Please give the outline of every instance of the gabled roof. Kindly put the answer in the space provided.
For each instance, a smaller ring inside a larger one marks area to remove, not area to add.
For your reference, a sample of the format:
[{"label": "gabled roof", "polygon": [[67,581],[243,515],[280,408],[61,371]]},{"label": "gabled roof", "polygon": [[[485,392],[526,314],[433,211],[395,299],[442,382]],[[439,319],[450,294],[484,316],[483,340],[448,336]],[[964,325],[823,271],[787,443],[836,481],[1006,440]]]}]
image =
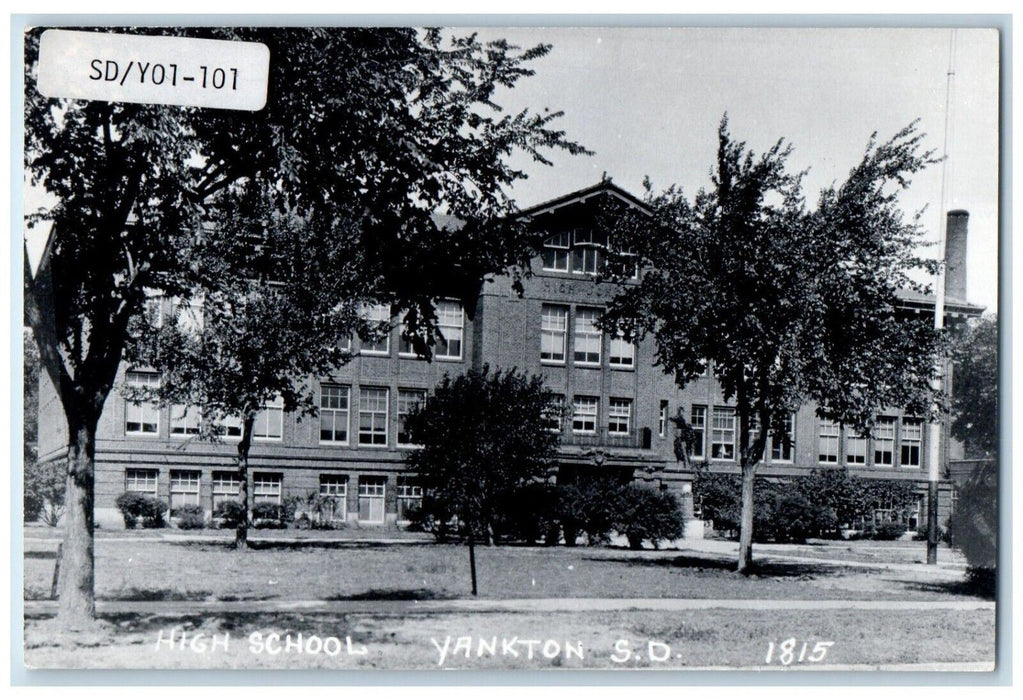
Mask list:
[{"label": "gabled roof", "polygon": [[565,206],[584,202],[595,197],[604,196],[612,196],[632,206],[649,215],[651,211],[643,202],[630,193],[613,183],[610,178],[606,178],[594,185],[533,206],[519,212],[518,216],[528,217],[544,214]]}]

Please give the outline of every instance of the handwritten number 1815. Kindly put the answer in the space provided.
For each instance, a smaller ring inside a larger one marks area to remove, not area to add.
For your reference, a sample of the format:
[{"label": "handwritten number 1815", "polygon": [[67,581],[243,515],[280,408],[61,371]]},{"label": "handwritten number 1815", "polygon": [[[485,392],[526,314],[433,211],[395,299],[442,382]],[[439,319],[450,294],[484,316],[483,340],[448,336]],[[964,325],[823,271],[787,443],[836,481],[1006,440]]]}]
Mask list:
[{"label": "handwritten number 1815", "polygon": [[804,641],[800,644],[795,638],[789,638],[776,645],[774,641],[770,641],[765,662],[769,665],[776,661],[781,664],[786,666],[796,663],[820,663],[825,657],[828,650],[834,643],[833,641],[818,641],[810,648],[810,641]]}]

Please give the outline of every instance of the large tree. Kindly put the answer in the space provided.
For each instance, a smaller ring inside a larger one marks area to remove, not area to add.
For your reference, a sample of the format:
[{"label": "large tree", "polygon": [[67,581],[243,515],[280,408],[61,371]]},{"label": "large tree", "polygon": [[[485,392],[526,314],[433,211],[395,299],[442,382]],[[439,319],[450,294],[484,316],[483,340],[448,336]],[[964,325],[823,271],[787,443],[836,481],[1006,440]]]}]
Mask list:
[{"label": "large tree", "polygon": [[988,315],[962,329],[954,340],[952,401],[953,417],[951,432],[954,437],[964,442],[966,455],[971,458],[997,456],[998,444],[998,369],[998,321],[996,315]]},{"label": "large tree", "polygon": [[473,370],[453,378],[446,375],[423,404],[407,416],[405,426],[412,442],[422,447],[407,453],[406,464],[422,485],[426,501],[440,518],[456,518],[469,548],[472,594],[476,594],[475,542],[493,543],[495,520],[524,485],[546,481],[555,467],[560,436],[551,426],[560,419],[561,406],[539,376],[529,377],[514,370],[493,372],[486,365],[480,370]]},{"label": "large tree", "polygon": [[801,174],[788,170],[789,148],[780,141],[760,156],[732,138],[725,118],[719,127],[717,161],[710,186],[689,201],[677,187],[647,198],[653,216],[614,217],[622,249],[637,253],[650,265],[637,285],[626,285],[609,307],[604,327],[655,338],[656,362],[682,386],[700,376],[708,359],[726,400],[734,403],[738,443],[737,459],[742,475],[741,515],[738,571],[748,571],[752,560],[754,483],[770,435],[788,436],[787,422],[800,405],[815,403],[818,414],[867,434],[881,408],[895,405],[924,416],[936,408],[931,384],[940,340],[929,320],[901,317],[897,292],[902,287],[920,288],[909,277],[913,270],[930,267],[914,251],[922,233],[916,219],[905,220],[896,196],[912,175],[932,161],[931,153],[919,150],[921,137],[911,125],[882,144],[871,139],[862,159],[841,185],[823,190],[813,211],[804,206]]},{"label": "large tree", "polygon": [[[273,190],[273,206],[325,233],[334,225],[357,234],[362,266],[405,314],[418,346],[427,347],[437,330],[431,301],[440,291],[473,297],[484,274],[528,261],[531,242],[504,216],[511,206],[505,187],[525,174],[509,166],[505,157],[517,149],[544,163],[546,148],[584,152],[550,125],[557,112],[502,114],[493,101],[495,91],[531,74],[528,62],[544,55],[551,47],[542,45],[524,51],[501,41],[481,44],[474,36],[447,38],[440,32],[408,29],[246,29],[128,30],[264,42],[271,53],[267,106],[259,112],[244,112],[45,98],[36,89],[39,29],[25,35],[25,164],[33,186],[46,192],[48,205],[29,216],[29,225],[49,226],[49,243],[35,271],[25,253],[25,314],[34,331],[44,370],[59,396],[68,426],[66,534],[60,571],[58,620],[65,628],[88,625],[94,616],[93,491],[96,426],[131,337],[153,329],[136,327],[149,289],[170,297],[192,294],[195,257],[187,254],[231,199]],[[457,216],[465,225],[445,228],[437,224],[436,212]]]}]

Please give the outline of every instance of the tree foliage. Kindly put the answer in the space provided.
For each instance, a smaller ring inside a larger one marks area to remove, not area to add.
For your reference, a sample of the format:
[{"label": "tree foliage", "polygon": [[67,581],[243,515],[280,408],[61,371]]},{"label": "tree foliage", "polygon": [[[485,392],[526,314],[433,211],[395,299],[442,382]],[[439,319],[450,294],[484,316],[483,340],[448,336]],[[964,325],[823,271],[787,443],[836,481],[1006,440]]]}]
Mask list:
[{"label": "tree foliage", "polygon": [[555,467],[559,435],[550,430],[551,416],[561,410],[552,392],[544,386],[542,378],[508,370],[492,371],[486,366],[452,378],[446,375],[424,402],[407,416],[405,425],[412,442],[422,447],[406,453],[407,468],[415,473],[427,496],[423,508],[433,508],[441,518],[456,518],[464,535],[478,542],[490,542],[499,517],[518,490],[529,483],[546,481]]},{"label": "tree foliage", "polygon": [[[47,193],[47,205],[27,218],[30,225],[49,226],[49,245],[36,270],[24,259],[26,314],[37,339],[43,366],[56,390],[68,421],[68,526],[61,569],[59,619],[67,626],[87,625],[94,616],[92,539],[93,467],[96,425],[128,344],[152,331],[142,313],[147,292],[186,297],[196,292],[196,278],[212,284],[198,287],[215,307],[239,309],[238,279],[215,280],[207,268],[209,227],[243,211],[258,219],[242,205],[263,199],[264,225],[272,229],[288,217],[307,225],[327,246],[336,231],[346,246],[352,236],[358,254],[344,269],[357,264],[360,284],[403,313],[415,345],[425,355],[438,331],[432,300],[441,295],[473,300],[485,273],[509,268],[523,270],[531,253],[531,240],[511,217],[507,186],[526,175],[506,161],[513,151],[544,163],[549,149],[586,152],[553,126],[559,112],[503,114],[494,101],[495,92],[533,73],[529,63],[550,51],[546,44],[523,50],[500,40],[483,44],[473,35],[461,37],[405,28],[260,28],[129,29],[131,33],[171,34],[265,43],[272,55],[266,108],[257,112],[50,99],[35,89],[40,28],[25,35],[25,165],[33,186]],[[286,311],[290,307],[271,292],[251,301],[253,310]],[[278,329],[240,320],[238,336],[269,335]],[[287,366],[267,381],[282,390]],[[221,280],[228,291],[217,298]]]},{"label": "tree foliage", "polygon": [[968,326],[955,338],[953,354],[953,382],[952,393],[953,417],[951,428],[953,437],[963,441],[967,457],[973,458],[996,456],[998,451],[998,392],[999,370],[998,347],[998,320],[996,315],[989,315]]},{"label": "tree foliage", "polygon": [[612,303],[602,325],[637,336],[653,335],[657,363],[683,387],[702,373],[708,358],[726,401],[734,402],[739,446],[737,455],[744,481],[739,569],[746,570],[752,554],[754,477],[770,433],[786,434],[785,422],[802,404],[815,403],[819,414],[868,434],[878,410],[892,405],[928,417],[941,408],[930,385],[942,340],[928,321],[899,314],[899,288],[921,288],[910,278],[913,270],[934,268],[915,251],[923,233],[916,217],[907,221],[898,205],[898,190],[909,186],[910,177],[934,161],[931,152],[921,150],[922,136],[912,124],[884,143],[871,138],[861,160],[842,184],[822,191],[813,210],[805,205],[801,174],[788,170],[791,147],[780,141],[759,156],[731,136],[724,118],[718,130],[718,153],[710,187],[699,191],[691,201],[676,186],[656,195],[648,185],[647,203],[652,214],[614,217],[622,248],[637,253],[648,266],[638,284],[625,286]]}]

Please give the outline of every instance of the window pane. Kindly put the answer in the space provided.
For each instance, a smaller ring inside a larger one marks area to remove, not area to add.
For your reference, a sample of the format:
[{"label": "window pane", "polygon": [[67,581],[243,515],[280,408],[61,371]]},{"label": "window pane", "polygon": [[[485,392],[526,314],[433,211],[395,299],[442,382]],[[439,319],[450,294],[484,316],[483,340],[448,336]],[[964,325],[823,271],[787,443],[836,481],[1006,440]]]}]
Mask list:
[{"label": "window pane", "polygon": [[787,436],[787,440],[781,434],[772,434],[771,445],[771,457],[772,461],[791,462],[793,457],[794,435],[794,417],[790,415],[786,420],[784,436]]},{"label": "window pane", "polygon": [[464,332],[463,323],[463,310],[460,303],[453,301],[440,301],[437,305],[438,324],[443,340],[438,340],[436,351],[436,357],[446,359],[461,359]]},{"label": "window pane", "polygon": [[274,400],[265,404],[263,409],[256,414],[253,426],[253,439],[268,440],[281,440],[283,431],[283,400],[279,397]]},{"label": "window pane", "polygon": [[542,308],[541,335],[541,360],[556,362],[564,362],[565,357],[568,322],[568,307],[545,305]]},{"label": "window pane", "polygon": [[281,502],[282,482],[282,474],[260,473],[253,474],[253,503],[267,502],[279,504]]},{"label": "window pane", "polygon": [[135,492],[147,495],[152,497],[156,497],[158,492],[158,470],[154,469],[126,469],[125,474],[125,491]]},{"label": "window pane", "polygon": [[347,443],[348,439],[349,407],[350,387],[330,385],[321,385],[319,420],[320,428],[320,442],[333,443]]},{"label": "window pane", "polygon": [[171,509],[184,505],[200,505],[200,491],[201,471],[185,471],[171,470],[170,475],[170,505]]},{"label": "window pane", "polygon": [[711,444],[711,459],[731,460],[735,459],[735,438],[736,434],[734,408],[714,408],[712,417]]},{"label": "window pane", "polygon": [[175,404],[170,407],[170,431],[171,435],[181,437],[200,434],[201,414],[197,407]]},{"label": "window pane", "polygon": [[819,430],[819,445],[818,449],[819,455],[818,459],[820,463],[831,464],[838,464],[839,454],[840,428],[836,422],[828,420],[821,420]]},{"label": "window pane", "polygon": [[367,305],[363,311],[363,318],[373,326],[383,332],[389,333],[378,341],[364,340],[362,343],[362,352],[372,354],[389,354],[390,307],[385,304]]},{"label": "window pane", "polygon": [[364,445],[387,445],[387,418],[389,390],[385,388],[362,387],[360,391],[359,410],[359,444]]},{"label": "window pane", "polygon": [[630,341],[619,334],[611,338],[609,360],[610,365],[620,367],[633,367],[635,362],[635,345]]},{"label": "window pane", "polygon": [[397,410],[398,426],[397,443],[403,445],[409,445],[413,444],[409,435],[405,424],[407,416],[413,409],[422,404],[426,396],[426,391],[421,389],[399,389]]},{"label": "window pane", "polygon": [[875,427],[874,450],[874,465],[881,467],[890,467],[894,465],[895,438],[896,430],[896,422],[895,418],[889,417],[880,417]]},{"label": "window pane", "polygon": [[[156,436],[159,430],[159,406],[154,402],[136,402],[126,401],[125,408],[125,434]],[[159,386],[159,376],[154,373],[128,372],[126,376],[126,383],[129,387],[141,390],[145,389],[156,390]]]},{"label": "window pane", "polygon": [[573,408],[573,432],[580,433],[596,433],[598,409],[598,399],[594,397],[583,397],[577,396],[574,401]]},{"label": "window pane", "polygon": [[631,417],[631,400],[611,398],[609,401],[608,416],[608,433],[620,435],[630,433]]},{"label": "window pane", "polygon": [[706,407],[700,406],[692,406],[691,411],[690,424],[694,432],[694,444],[690,446],[691,452],[691,456],[695,458],[704,458],[704,451],[706,424]]},{"label": "window pane", "polygon": [[574,333],[574,362],[581,364],[600,364],[600,358],[602,333],[595,325],[600,313],[598,309],[582,308],[576,310]]}]

